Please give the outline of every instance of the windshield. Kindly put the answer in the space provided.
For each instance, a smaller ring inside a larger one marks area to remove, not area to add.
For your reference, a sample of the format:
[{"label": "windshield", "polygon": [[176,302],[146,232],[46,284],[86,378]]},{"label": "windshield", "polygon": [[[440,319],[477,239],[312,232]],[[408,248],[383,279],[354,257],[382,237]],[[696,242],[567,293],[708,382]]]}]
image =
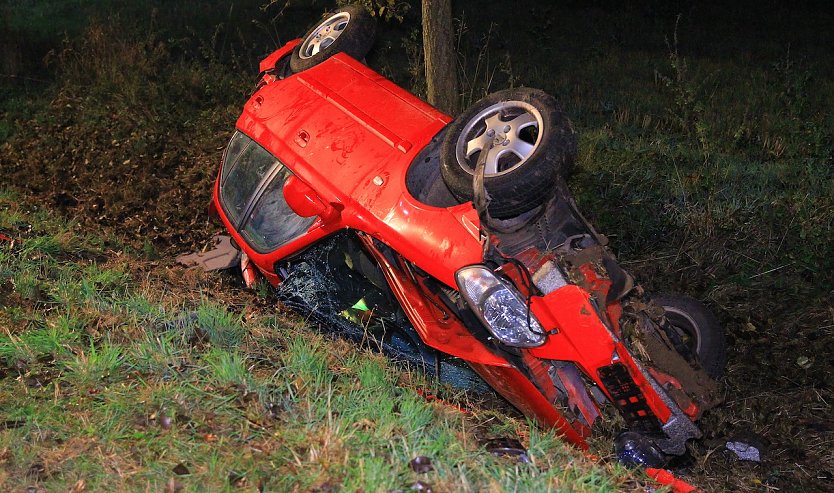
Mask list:
[{"label": "windshield", "polygon": [[278,159],[243,133],[236,132],[227,148],[220,180],[220,198],[221,206],[234,227],[255,251],[263,253],[273,250],[304,234],[315,221],[315,217],[301,217],[291,210],[284,199],[283,192],[284,182],[293,174]]}]

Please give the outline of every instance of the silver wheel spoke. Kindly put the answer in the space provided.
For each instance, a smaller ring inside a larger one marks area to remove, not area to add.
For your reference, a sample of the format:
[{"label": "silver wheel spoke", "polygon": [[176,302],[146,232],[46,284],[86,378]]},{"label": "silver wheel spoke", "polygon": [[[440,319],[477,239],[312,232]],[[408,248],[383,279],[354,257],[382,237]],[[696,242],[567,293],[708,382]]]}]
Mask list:
[{"label": "silver wheel spoke", "polygon": [[508,150],[517,156],[522,160],[526,159],[532,154],[535,147],[534,145],[526,142],[516,136],[510,140],[510,142],[507,147]]},{"label": "silver wheel spoke", "polygon": [[482,134],[475,138],[467,142],[466,153],[467,158],[471,156],[476,152],[481,151],[488,146],[493,139],[487,135],[487,128]]},{"label": "silver wheel spoke", "polygon": [[535,116],[527,112],[524,112],[518,116],[507,122],[516,133],[520,130],[529,126],[538,124]]},{"label": "silver wheel spoke", "polygon": [[317,39],[311,42],[309,51],[308,56],[312,56],[316,54],[320,51],[321,47],[321,40]]}]

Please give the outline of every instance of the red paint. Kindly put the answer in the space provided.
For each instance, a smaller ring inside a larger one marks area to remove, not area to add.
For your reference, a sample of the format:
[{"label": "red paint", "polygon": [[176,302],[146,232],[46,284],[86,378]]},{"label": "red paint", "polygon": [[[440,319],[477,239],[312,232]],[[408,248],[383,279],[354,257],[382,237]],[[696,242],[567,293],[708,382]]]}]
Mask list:
[{"label": "red paint", "polygon": [[674,493],[692,493],[700,490],[694,486],[674,476],[670,471],[664,469],[650,468],[646,468],[646,474],[661,485],[670,487],[670,491]]},{"label": "red paint", "polygon": [[679,380],[668,374],[654,368],[649,368],[648,370],[652,377],[665,389],[674,389],[680,392],[669,392],[669,396],[673,399],[680,409],[693,421],[700,417],[701,411],[699,407],[685,392],[682,385]]},{"label": "red paint", "polygon": [[264,84],[271,83],[277,80],[274,76],[265,73],[275,68],[278,61],[286,56],[289,56],[301,40],[297,39],[287,43],[282,47],[276,50],[259,63],[259,69],[261,73],[261,77],[266,79],[262,81]]}]

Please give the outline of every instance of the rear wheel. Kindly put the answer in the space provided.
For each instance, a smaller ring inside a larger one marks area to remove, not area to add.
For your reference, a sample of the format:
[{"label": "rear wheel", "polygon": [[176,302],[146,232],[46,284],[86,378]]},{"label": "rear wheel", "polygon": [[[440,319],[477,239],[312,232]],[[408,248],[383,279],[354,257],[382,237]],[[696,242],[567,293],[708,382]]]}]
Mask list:
[{"label": "rear wheel", "polygon": [[709,376],[719,378],[723,373],[726,362],[726,343],[723,329],[714,315],[703,303],[690,297],[679,295],[662,295],[653,298],[655,302],[664,308],[666,318],[671,330],[688,349],[690,353],[697,355],[701,365]]},{"label": "rear wheel", "polygon": [[328,15],[318,24],[308,31],[302,40],[293,52],[289,63],[293,72],[297,73],[310,68],[324,61],[339,52],[343,52],[358,60],[362,60],[372,48],[376,32],[376,20],[362,7],[358,5],[348,5],[336,12]]}]

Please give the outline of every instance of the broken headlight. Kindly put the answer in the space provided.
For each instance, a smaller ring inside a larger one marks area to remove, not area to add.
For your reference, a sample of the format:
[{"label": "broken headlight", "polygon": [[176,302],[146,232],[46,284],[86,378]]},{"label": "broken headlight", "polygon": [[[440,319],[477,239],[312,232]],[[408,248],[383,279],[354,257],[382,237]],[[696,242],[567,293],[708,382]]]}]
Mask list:
[{"label": "broken headlight", "polygon": [[509,346],[520,347],[534,347],[542,345],[545,341],[545,331],[533,315],[516,289],[510,284],[498,278],[485,266],[477,265],[463,268],[456,272],[456,280],[460,291],[469,306],[496,339]]}]

